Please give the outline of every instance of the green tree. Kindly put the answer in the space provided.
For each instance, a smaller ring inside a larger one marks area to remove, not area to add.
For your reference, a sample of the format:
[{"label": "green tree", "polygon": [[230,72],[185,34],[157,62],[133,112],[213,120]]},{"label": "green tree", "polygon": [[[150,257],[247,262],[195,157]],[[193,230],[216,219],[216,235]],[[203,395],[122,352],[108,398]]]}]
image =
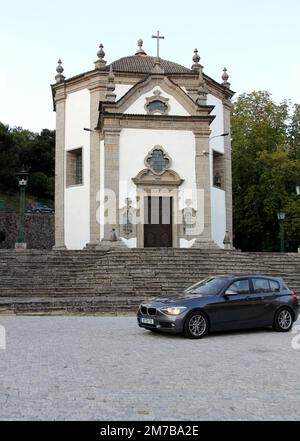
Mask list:
[{"label": "green tree", "polygon": [[30,172],[29,189],[36,196],[40,198],[53,198],[54,189],[55,159],[55,131],[43,129],[40,134],[26,130],[21,127],[11,128],[0,123],[0,187],[2,191],[17,191],[16,172],[24,165],[26,169]]},{"label": "green tree", "polygon": [[19,149],[16,143],[12,132],[9,126],[0,123],[0,188],[4,190],[5,189],[15,189],[17,184],[16,183],[15,173],[19,165]]},{"label": "green tree", "polygon": [[235,246],[244,250],[255,251],[274,251],[279,249],[279,228],[276,214],[279,209],[283,209],[287,215],[285,223],[287,246],[289,250],[295,250],[300,230],[291,209],[300,206],[300,202],[295,195],[295,185],[300,176],[300,163],[295,153],[298,149],[291,144],[292,134],[296,129],[295,124],[298,120],[294,113],[290,118],[291,105],[285,101],[279,104],[275,103],[268,92],[264,91],[241,95],[236,101],[232,113],[232,126],[233,190],[234,216]]},{"label": "green tree", "polygon": [[295,104],[293,108],[293,113],[290,121],[289,130],[288,128],[289,143],[291,147],[291,153],[295,158],[300,159],[300,105],[296,104]]}]

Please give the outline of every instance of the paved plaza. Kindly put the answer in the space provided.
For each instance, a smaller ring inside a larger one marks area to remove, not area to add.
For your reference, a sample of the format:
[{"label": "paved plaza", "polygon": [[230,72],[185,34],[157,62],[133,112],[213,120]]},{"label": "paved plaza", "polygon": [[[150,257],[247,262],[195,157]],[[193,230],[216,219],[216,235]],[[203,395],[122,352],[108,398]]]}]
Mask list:
[{"label": "paved plaza", "polygon": [[157,335],[137,327],[135,317],[90,317],[78,316],[56,317],[21,316],[0,316],[0,329],[6,331],[6,349],[0,348],[0,420],[7,420],[207,420],[300,419],[300,383],[299,379],[300,351],[292,347],[292,339],[299,347],[300,340],[295,333],[281,334],[267,330],[232,332],[211,335],[202,340],[194,341],[179,336]]}]

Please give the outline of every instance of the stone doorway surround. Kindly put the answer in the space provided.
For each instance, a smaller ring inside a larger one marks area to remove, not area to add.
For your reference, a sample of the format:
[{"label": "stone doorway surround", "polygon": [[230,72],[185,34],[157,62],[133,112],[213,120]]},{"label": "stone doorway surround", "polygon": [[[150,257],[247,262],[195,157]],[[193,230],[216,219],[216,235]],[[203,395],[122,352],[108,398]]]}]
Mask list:
[{"label": "stone doorway surround", "polygon": [[159,175],[154,174],[150,169],[143,169],[136,177],[132,179],[137,188],[137,196],[138,210],[140,217],[140,222],[136,224],[137,240],[137,248],[144,248],[144,201],[146,196],[159,197],[172,197],[173,201],[172,206],[172,247],[177,248],[179,247],[180,222],[179,197],[179,187],[184,181],[176,172],[170,169],[166,170],[163,174]]}]

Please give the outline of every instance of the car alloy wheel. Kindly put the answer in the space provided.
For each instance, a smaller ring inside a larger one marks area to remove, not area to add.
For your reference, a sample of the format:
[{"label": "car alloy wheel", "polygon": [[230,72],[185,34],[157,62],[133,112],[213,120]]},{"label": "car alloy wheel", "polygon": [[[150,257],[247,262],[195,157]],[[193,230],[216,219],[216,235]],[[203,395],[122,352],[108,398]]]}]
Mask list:
[{"label": "car alloy wheel", "polygon": [[275,321],[274,326],[277,331],[282,332],[287,332],[291,329],[293,322],[293,318],[291,313],[289,309],[286,308],[282,308],[282,309],[278,311],[275,317]]},{"label": "car alloy wheel", "polygon": [[187,318],[187,319],[184,326],[184,335],[190,338],[197,339],[204,337],[207,334],[208,330],[208,321],[206,317],[202,312],[197,311],[193,313]]}]

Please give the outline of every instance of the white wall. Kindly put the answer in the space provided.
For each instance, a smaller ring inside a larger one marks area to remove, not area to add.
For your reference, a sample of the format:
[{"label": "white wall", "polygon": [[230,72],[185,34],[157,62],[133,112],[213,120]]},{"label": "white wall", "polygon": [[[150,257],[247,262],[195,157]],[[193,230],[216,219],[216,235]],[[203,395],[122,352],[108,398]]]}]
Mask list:
[{"label": "white wall", "polygon": [[220,247],[224,248],[223,242],[225,234],[226,226],[225,197],[225,191],[224,191],[213,186],[213,163],[212,150],[214,150],[224,154],[224,137],[219,137],[218,135],[224,134],[224,115],[223,104],[221,100],[213,95],[209,94],[207,98],[207,105],[214,105],[215,107],[211,114],[217,116],[210,126],[212,132],[210,137],[217,136],[217,137],[210,140],[210,168],[211,190],[211,211],[212,233],[212,238]]},{"label": "white wall", "polygon": [[[224,116],[223,105],[222,101],[218,98],[208,93],[207,100],[207,104],[215,106],[214,110],[212,111],[211,115],[215,115],[216,117],[210,126],[211,132],[211,137],[220,135],[224,133]],[[210,148],[224,154],[224,137],[218,137],[210,140]]]},{"label": "white wall", "polygon": [[144,160],[147,155],[155,145],[161,145],[171,158],[171,169],[177,172],[184,181],[180,188],[180,192],[182,196],[179,207],[183,208],[185,198],[195,199],[193,205],[196,210],[196,199],[195,191],[196,187],[195,178],[195,141],[193,132],[189,131],[163,130],[131,129],[122,129],[120,136],[120,166],[119,164],[120,182],[119,186],[120,196],[119,204],[121,209],[125,204],[125,198],[130,197],[134,202],[136,195],[136,187],[132,180],[140,171],[146,168]]},{"label": "white wall", "polygon": [[212,233],[212,240],[214,241],[222,248],[224,247],[223,242],[225,234],[226,228],[226,223],[225,200],[225,191],[212,186],[211,191],[211,211]]},{"label": "white wall", "polygon": [[166,93],[160,87],[156,86],[154,88],[145,94],[141,95],[126,111],[125,113],[130,114],[146,114],[145,106],[147,97],[152,97],[155,90],[161,91],[161,96],[169,99],[168,103],[170,107],[169,115],[189,116],[189,113],[185,109],[173,96]]},{"label": "white wall", "polygon": [[89,241],[89,211],[90,207],[89,200],[89,193],[90,179],[89,175],[90,161],[90,151],[89,146],[90,138],[90,134],[82,129],[85,127],[90,127],[90,92],[86,89],[69,94],[66,99],[65,142],[65,151],[83,147],[83,185],[69,187],[65,189],[65,210],[64,214],[65,222],[65,239],[67,248],[72,249],[82,249]]},{"label": "white wall", "polygon": [[133,86],[131,85],[117,84],[115,88],[114,94],[115,92],[116,96],[116,101],[117,101],[123,97]]},{"label": "white wall", "polygon": [[[197,209],[197,199],[195,177],[195,141],[193,132],[187,131],[152,130],[140,129],[122,129],[120,136],[120,161],[119,166],[120,178],[119,189],[120,193],[119,208],[124,207],[125,203],[125,198],[128,197],[133,201],[133,206],[136,206],[136,187],[132,180],[140,171],[146,168],[144,160],[147,155],[155,145],[161,145],[171,158],[171,169],[177,172],[184,181],[179,188],[179,208],[182,209],[185,205],[185,199],[192,199],[194,208]],[[136,247],[136,240],[131,239],[125,242],[130,247]],[[180,247],[187,247],[191,246],[193,242],[184,241],[180,243]]]}]

